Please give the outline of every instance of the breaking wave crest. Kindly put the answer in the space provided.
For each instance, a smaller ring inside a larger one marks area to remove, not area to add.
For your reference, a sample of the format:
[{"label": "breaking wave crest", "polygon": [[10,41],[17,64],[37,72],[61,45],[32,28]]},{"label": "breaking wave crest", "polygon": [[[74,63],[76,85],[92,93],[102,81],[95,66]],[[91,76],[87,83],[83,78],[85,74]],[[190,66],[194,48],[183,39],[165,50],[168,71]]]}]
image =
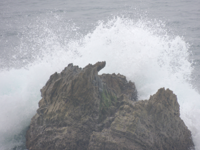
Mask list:
[{"label": "breaking wave crest", "polygon": [[62,19],[57,16],[54,19],[54,24],[50,24],[47,19],[42,21],[38,20],[33,24],[25,29],[21,40],[21,44],[17,47],[19,54],[13,54],[14,59],[20,59],[24,62],[28,62],[23,68],[17,69],[2,70],[0,73],[0,103],[1,107],[0,118],[0,149],[6,150],[15,147],[24,141],[20,138],[12,138],[20,134],[29,124],[32,116],[36,113],[37,105],[40,99],[40,90],[46,82],[51,74],[55,72],[59,72],[70,63],[83,67],[89,63],[95,64],[98,61],[106,61],[106,67],[99,73],[119,73],[125,75],[127,79],[135,82],[139,95],[139,99],[148,99],[150,95],[154,94],[159,88],[163,87],[171,89],[177,95],[181,113],[181,117],[192,133],[193,140],[197,149],[200,149],[200,120],[198,119],[200,115],[200,94],[194,88],[191,83],[193,70],[193,65],[189,58],[191,54],[188,43],[180,36],[169,35],[169,32],[162,21],[143,19],[134,19],[123,17],[114,17],[107,21],[99,21],[95,28],[91,31],[84,35],[79,32],[77,27],[73,24],[62,22]]}]

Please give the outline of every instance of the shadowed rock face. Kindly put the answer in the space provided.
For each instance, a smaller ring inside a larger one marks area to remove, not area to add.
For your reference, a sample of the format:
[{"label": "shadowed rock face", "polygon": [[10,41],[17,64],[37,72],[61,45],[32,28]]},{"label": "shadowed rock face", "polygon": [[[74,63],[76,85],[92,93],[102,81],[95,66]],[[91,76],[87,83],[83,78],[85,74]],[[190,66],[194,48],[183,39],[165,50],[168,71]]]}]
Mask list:
[{"label": "shadowed rock face", "polygon": [[180,118],[179,107],[176,96],[171,90],[160,89],[155,95],[151,96],[149,100],[141,101],[137,101],[137,92],[134,83],[126,80],[125,76],[118,74],[108,74],[98,75],[98,71],[105,67],[106,63],[104,62],[99,62],[94,65],[90,64],[83,69],[70,63],[60,74],[56,73],[52,75],[46,84],[41,90],[42,98],[39,103],[39,107],[35,116],[32,118],[31,123],[26,136],[27,141],[26,143],[28,150],[123,150],[179,150],[188,150],[189,148],[193,148],[193,144],[190,132]]}]

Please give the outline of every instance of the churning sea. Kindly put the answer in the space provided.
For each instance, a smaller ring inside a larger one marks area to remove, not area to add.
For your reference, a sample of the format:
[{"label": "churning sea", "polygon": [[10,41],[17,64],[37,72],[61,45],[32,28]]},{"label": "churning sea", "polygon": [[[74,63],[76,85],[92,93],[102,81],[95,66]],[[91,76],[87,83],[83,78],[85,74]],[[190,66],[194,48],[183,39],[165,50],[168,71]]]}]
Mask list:
[{"label": "churning sea", "polygon": [[40,93],[40,89],[44,86],[50,75],[55,72],[59,72],[70,63],[83,67],[89,63],[94,63],[98,61],[106,61],[108,65],[99,73],[120,73],[126,76],[128,80],[135,82],[139,95],[139,99],[147,99],[161,87],[170,88],[177,96],[180,107],[181,117],[192,133],[192,137],[196,147],[196,150],[200,150],[200,60],[200,0],[103,0],[99,1],[93,0],[22,0],[0,0],[0,150],[25,150],[25,134],[30,122],[38,107],[38,103],[41,98]]}]

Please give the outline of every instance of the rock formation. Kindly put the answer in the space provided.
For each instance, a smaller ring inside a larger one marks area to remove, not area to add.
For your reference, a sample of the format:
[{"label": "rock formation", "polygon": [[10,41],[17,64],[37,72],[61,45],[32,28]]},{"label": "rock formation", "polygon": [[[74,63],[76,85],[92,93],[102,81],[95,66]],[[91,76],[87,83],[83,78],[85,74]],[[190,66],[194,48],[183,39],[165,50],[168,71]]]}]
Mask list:
[{"label": "rock formation", "polygon": [[42,98],[39,103],[39,107],[35,116],[32,118],[31,123],[26,136],[26,145],[29,150],[186,150],[193,149],[194,146],[191,138],[191,134],[180,117],[179,106],[176,96],[168,89],[160,88],[155,95],[151,96],[149,100],[145,100],[137,101],[137,92],[134,83],[130,81],[128,83],[125,76],[118,74],[108,74],[98,75],[98,71],[105,67],[106,63],[104,62],[99,62],[94,65],[90,64],[83,69],[70,63],[60,74],[56,73],[52,75],[46,84],[41,90]]}]

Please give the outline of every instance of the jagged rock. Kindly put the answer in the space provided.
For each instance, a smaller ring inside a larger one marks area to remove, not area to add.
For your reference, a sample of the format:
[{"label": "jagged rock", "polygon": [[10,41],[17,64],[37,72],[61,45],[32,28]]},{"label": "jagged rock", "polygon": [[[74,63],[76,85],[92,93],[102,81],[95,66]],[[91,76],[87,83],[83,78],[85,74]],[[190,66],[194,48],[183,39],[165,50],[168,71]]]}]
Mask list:
[{"label": "jagged rock", "polygon": [[95,131],[100,132],[104,128],[109,127],[114,118],[115,113],[121,104],[123,95],[127,95],[130,101],[136,101],[137,97],[137,94],[134,83],[128,82],[124,76],[112,74],[113,75],[105,74],[98,77],[98,72],[105,66],[106,62],[99,62],[94,65],[89,65],[82,69],[77,66],[73,66],[73,64],[69,64],[60,74],[56,73],[52,75],[46,84],[41,90],[42,98],[39,103],[39,108],[36,115],[32,118],[29,130],[27,132],[27,140],[26,145],[29,150],[71,150],[75,149],[80,150],[86,150],[88,147],[90,136],[94,130]]},{"label": "jagged rock", "polygon": [[98,71],[105,67],[106,63],[104,62],[99,62],[94,65],[90,64],[83,69],[70,63],[60,74],[56,73],[52,75],[46,84],[41,90],[42,98],[39,103],[39,107],[35,116],[32,118],[31,123],[26,136],[26,145],[29,150],[123,150],[173,150],[186,150],[193,147],[193,143],[191,137],[191,133],[180,118],[179,107],[176,97],[171,90],[160,89],[155,95],[151,96],[149,100],[141,101],[137,101],[137,92],[134,83],[130,81],[128,83],[125,76],[118,74],[108,74],[98,75]]},{"label": "jagged rock", "polygon": [[151,96],[149,100],[139,101],[132,103],[125,100],[123,105],[119,109],[115,116],[114,120],[111,124],[110,128],[102,130],[101,132],[93,132],[90,139],[88,150],[151,150],[189,150],[194,149],[194,145],[191,138],[191,133],[180,118],[179,105],[176,96],[173,92],[168,89],[161,88],[155,95]]}]

